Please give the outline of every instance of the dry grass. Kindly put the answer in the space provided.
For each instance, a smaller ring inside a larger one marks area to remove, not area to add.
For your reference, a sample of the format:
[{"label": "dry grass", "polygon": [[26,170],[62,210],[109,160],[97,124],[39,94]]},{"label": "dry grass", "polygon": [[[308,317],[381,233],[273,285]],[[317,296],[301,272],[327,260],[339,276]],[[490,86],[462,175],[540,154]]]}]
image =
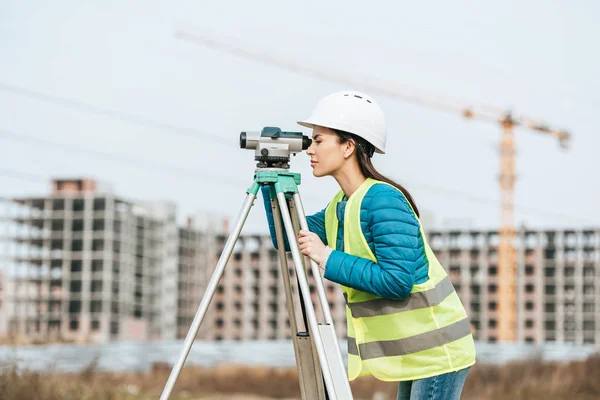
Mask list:
[{"label": "dry grass", "polygon": [[37,339],[22,335],[6,335],[0,336],[0,345],[14,346],[27,345],[40,345],[60,343],[93,343],[91,339],[92,338],[75,340],[68,339],[58,336],[41,339]]},{"label": "dry grass", "polygon": [[[595,356],[585,361],[563,364],[517,363],[499,366],[476,365],[470,373],[463,395],[463,400],[585,400],[600,399],[600,356]],[[92,364],[79,374],[38,373],[18,370],[15,366],[3,369],[0,375],[0,398],[7,400],[56,400],[60,399],[97,400],[142,400],[158,398],[171,370],[169,365],[155,365],[151,371],[144,373],[117,374],[100,372]],[[207,400],[292,399],[300,398],[296,370],[265,367],[245,367],[228,365],[215,368],[188,367],[183,370],[177,382],[171,400],[203,399]],[[368,377],[358,379],[351,384],[356,400],[373,399],[373,393],[379,392],[385,400],[395,400],[396,383],[386,383]]]},{"label": "dry grass", "polygon": [[463,397],[468,400],[482,399],[505,400],[596,400],[600,399],[600,355],[596,354],[585,361],[565,363],[539,363],[529,362],[515,363],[504,366],[482,366],[474,367],[468,378]]}]

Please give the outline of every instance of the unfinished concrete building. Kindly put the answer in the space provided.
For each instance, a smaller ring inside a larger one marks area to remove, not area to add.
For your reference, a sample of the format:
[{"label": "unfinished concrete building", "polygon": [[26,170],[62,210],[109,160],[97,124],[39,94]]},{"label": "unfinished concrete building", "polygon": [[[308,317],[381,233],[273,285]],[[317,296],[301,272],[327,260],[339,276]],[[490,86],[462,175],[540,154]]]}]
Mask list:
[{"label": "unfinished concrete building", "polygon": [[1,213],[4,243],[1,269],[2,277],[0,335],[16,335],[39,340],[71,340],[101,342],[113,340],[157,338],[174,339],[176,334],[177,276],[177,231],[174,205],[165,203],[139,204],[121,199],[100,188],[95,180],[84,179],[61,179],[52,181],[53,188],[50,196],[3,199]]},{"label": "unfinished concrete building", "polygon": [[[228,227],[218,218],[213,218],[205,213],[199,213],[193,217],[187,218],[186,225],[178,229],[178,250],[177,307],[177,338],[185,338],[188,332],[203,296],[208,282],[216,265],[218,236]],[[208,338],[213,330],[213,326],[208,322],[213,314],[214,306],[207,311],[206,319],[201,325],[198,334],[198,338]]]},{"label": "unfinished concrete building", "polygon": [[[600,267],[600,229],[524,231],[517,238],[518,271],[517,284],[518,302],[516,308],[518,327],[517,341],[530,343],[559,342],[582,344],[600,344]],[[212,305],[216,310],[211,316],[213,329],[207,338],[218,340],[288,339],[290,334],[278,256],[268,235],[241,236]],[[476,340],[484,342],[497,342],[498,309],[497,231],[433,231],[428,233],[428,240],[437,256],[447,271],[471,319]],[[332,314],[338,335],[343,339],[346,331],[345,303],[338,285],[324,280]],[[311,279],[311,291],[315,300],[314,285]],[[223,246],[225,237],[220,239],[220,251]]]},{"label": "unfinished concrete building", "polygon": [[[524,229],[518,233],[516,246],[517,254],[517,341],[531,343],[562,342],[580,344],[600,344],[600,245],[600,229],[556,230],[533,231]],[[498,233],[494,231],[451,231],[447,232],[430,232],[429,241],[434,251],[447,270],[470,316],[477,340],[485,342],[497,342],[497,328],[498,280],[497,253]]]}]

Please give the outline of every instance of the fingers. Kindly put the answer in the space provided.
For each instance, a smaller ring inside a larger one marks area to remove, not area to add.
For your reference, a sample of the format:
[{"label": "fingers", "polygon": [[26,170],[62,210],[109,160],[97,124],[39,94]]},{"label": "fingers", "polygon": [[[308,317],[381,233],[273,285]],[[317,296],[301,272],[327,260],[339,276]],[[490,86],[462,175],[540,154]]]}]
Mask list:
[{"label": "fingers", "polygon": [[299,235],[298,236],[298,241],[299,249],[302,254],[307,255],[310,251],[310,246],[312,241],[310,236],[305,235],[307,231],[300,231]]},{"label": "fingers", "polygon": [[306,230],[300,230],[298,233],[298,237],[301,238],[299,237],[304,237],[308,236],[311,232]]},{"label": "fingers", "polygon": [[300,251],[303,255],[308,256],[312,253],[311,249],[314,242],[314,237],[318,235],[306,230],[300,230],[298,233],[298,242]]},{"label": "fingers", "polygon": [[314,233],[309,231],[304,230],[300,230],[297,235],[299,239],[299,240],[303,238],[317,237],[318,236]]},{"label": "fingers", "polygon": [[310,240],[311,238],[311,233],[312,232],[300,230],[298,234],[298,242],[300,243],[304,243]]},{"label": "fingers", "polygon": [[302,250],[310,248],[312,244],[311,242],[305,242],[303,243],[299,243],[299,249]]}]

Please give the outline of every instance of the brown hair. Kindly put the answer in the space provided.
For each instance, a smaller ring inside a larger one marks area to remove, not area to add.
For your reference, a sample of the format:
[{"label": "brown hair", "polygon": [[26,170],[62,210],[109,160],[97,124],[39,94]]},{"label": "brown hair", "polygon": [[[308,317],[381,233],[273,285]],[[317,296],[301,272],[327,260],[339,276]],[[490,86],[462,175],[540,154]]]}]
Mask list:
[{"label": "brown hair", "polygon": [[408,190],[396,182],[382,175],[376,170],[371,161],[371,157],[374,152],[374,146],[362,138],[350,133],[340,130],[332,129],[336,134],[340,144],[346,143],[350,140],[354,141],[359,167],[361,171],[366,177],[385,182],[395,187],[401,191],[408,200],[416,215],[420,217],[419,211],[414,200]]}]

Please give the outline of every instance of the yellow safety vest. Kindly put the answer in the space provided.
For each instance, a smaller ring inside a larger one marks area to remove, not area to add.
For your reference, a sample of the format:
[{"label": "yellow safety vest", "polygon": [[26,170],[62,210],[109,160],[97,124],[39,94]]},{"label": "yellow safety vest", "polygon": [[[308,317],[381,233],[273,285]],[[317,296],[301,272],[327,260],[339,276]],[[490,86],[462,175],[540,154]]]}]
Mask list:
[{"label": "yellow safety vest", "polygon": [[[348,344],[348,375],[350,382],[359,376],[372,375],[381,381],[399,381],[420,379],[463,369],[475,364],[475,348],[467,314],[448,276],[430,248],[420,227],[429,267],[427,281],[413,286],[410,294],[406,299],[398,300],[387,299],[342,285],[346,305]],[[361,229],[360,212],[362,200],[371,186],[378,183],[387,183],[368,178],[347,201],[344,217],[344,252],[376,262],[376,258],[370,249]],[[326,236],[330,246],[335,246],[338,232],[337,205],[345,195],[340,190],[329,204],[325,213]]]}]

